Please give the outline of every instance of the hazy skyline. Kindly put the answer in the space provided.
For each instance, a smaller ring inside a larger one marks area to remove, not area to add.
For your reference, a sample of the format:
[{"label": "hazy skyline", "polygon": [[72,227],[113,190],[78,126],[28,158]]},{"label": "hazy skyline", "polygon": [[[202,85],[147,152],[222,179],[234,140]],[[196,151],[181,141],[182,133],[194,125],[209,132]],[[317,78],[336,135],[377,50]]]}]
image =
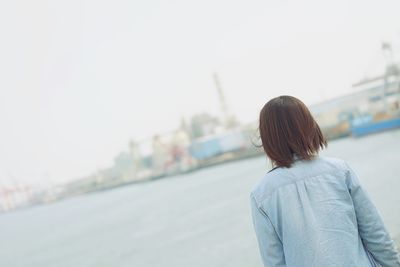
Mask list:
[{"label": "hazy skyline", "polygon": [[178,126],[181,117],[189,118],[193,114],[205,111],[215,115],[219,114],[218,98],[212,78],[212,72],[218,72],[230,107],[241,122],[256,121],[260,107],[269,99],[280,94],[292,94],[311,104],[336,96],[351,92],[351,84],[369,74],[377,73],[383,70],[383,60],[380,49],[382,41],[400,41],[399,1],[257,1],[98,1],[72,0],[67,1],[3,1],[0,5],[0,26],[2,37],[0,45],[0,121],[1,125],[0,148],[0,185],[10,183],[10,177],[24,183],[46,183],[50,180],[56,183],[85,176],[100,168],[110,166],[114,157],[127,146],[130,139],[139,140],[157,133],[171,130]]}]

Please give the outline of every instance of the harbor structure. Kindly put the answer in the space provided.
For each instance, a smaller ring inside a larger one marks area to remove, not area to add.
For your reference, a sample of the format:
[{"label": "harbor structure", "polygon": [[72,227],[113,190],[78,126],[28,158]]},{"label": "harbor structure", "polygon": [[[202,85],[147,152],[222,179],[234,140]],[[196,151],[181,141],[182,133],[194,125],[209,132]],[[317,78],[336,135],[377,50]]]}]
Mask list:
[{"label": "harbor structure", "polygon": [[325,134],[329,138],[334,138],[349,135],[358,136],[392,128],[400,127],[400,64],[395,61],[391,44],[385,43],[382,46],[382,50],[385,57],[386,64],[380,75],[365,78],[352,85],[352,93],[313,105],[310,108]]}]

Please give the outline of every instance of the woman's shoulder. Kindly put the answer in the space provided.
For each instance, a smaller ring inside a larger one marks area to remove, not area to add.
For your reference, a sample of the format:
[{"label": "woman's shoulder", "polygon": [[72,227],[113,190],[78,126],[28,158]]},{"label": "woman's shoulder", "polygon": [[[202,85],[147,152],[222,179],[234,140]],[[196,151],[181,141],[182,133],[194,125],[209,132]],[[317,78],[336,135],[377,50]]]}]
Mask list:
[{"label": "woman's shoulder", "polygon": [[341,158],[334,157],[328,156],[319,156],[318,159],[319,159],[321,164],[331,168],[345,170],[348,168],[348,164],[347,161]]},{"label": "woman's shoulder", "polygon": [[340,158],[325,156],[317,156],[312,160],[306,161],[304,160],[298,161],[289,168],[281,167],[273,168],[265,173],[253,187],[251,194],[252,197],[260,201],[267,198],[271,195],[278,189],[283,186],[288,185],[299,179],[317,174],[333,172],[331,173],[343,173],[347,171],[348,167],[347,162]]},{"label": "woman's shoulder", "polygon": [[253,187],[251,191],[251,196],[257,200],[255,201],[260,201],[266,198],[270,195],[277,189],[282,186],[283,186],[292,182],[292,179],[289,177],[290,175],[285,168],[279,167],[275,167],[266,172],[258,181]]}]

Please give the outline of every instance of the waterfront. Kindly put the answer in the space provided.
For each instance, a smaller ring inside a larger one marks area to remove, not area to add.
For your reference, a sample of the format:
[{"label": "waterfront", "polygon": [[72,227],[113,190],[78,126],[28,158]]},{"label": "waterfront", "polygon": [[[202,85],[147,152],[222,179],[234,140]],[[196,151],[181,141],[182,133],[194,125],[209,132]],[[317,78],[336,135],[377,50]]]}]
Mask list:
[{"label": "waterfront", "polygon": [[[249,192],[254,184],[269,169],[263,156],[211,167],[187,174],[76,197],[47,205],[0,215],[0,266],[20,267],[43,266],[78,267],[85,266],[136,266],[145,267],[156,266],[229,267],[261,266],[256,242],[252,227],[249,209]],[[400,129],[355,139],[349,138],[329,142],[329,148],[322,155],[340,157],[349,162],[359,175],[362,182],[377,206],[392,236],[396,238],[400,237],[400,211],[397,205],[400,201]]]}]

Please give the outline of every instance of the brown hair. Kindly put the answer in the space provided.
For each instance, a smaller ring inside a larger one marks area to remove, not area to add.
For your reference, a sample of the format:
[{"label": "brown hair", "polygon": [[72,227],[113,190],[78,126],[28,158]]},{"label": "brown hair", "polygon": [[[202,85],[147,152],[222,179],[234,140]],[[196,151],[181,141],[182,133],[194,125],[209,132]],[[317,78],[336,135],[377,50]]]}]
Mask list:
[{"label": "brown hair", "polygon": [[283,95],[272,99],[265,104],[260,113],[259,126],[260,135],[264,151],[271,160],[273,164],[279,167],[290,167],[294,161],[294,154],[300,159],[310,160],[317,154],[319,150],[327,146],[327,142],[322,133],[318,125],[311,114],[309,110],[303,102],[292,96]]}]

